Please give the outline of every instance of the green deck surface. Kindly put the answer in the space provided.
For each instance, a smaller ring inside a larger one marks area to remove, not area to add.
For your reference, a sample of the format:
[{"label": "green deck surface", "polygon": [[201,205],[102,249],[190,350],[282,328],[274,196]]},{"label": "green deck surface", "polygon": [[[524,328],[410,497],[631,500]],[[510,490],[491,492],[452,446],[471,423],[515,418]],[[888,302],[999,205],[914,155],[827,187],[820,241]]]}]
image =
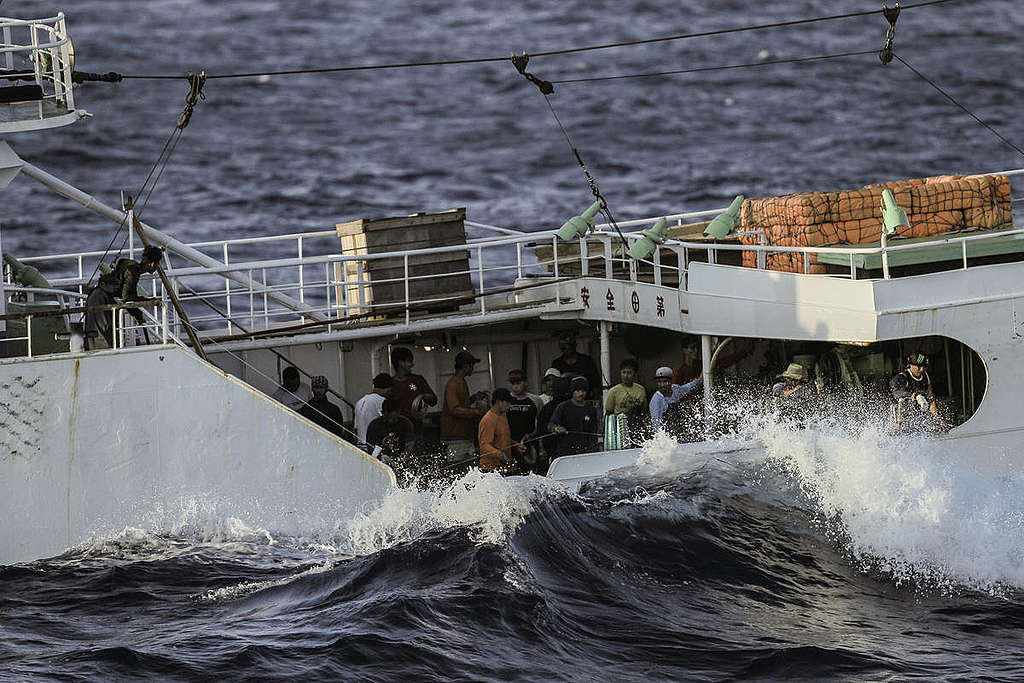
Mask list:
[{"label": "green deck surface", "polygon": [[[890,268],[948,261],[957,261],[963,259],[963,246],[959,243],[946,243],[923,248],[901,251],[890,251],[888,257]],[[1020,253],[1024,253],[1024,233],[986,238],[967,242],[967,257],[974,258]],[[853,254],[853,264],[857,269],[870,270],[882,269],[882,260],[880,252],[875,254]],[[849,267],[851,255],[838,253],[817,254],[817,263]],[[893,240],[888,243],[889,247],[935,242],[937,237],[929,237]],[[853,249],[879,246],[879,242],[847,246],[846,248]],[[944,238],[952,239],[978,233],[961,233]],[[990,233],[1006,232],[1014,228],[1008,228]]]}]

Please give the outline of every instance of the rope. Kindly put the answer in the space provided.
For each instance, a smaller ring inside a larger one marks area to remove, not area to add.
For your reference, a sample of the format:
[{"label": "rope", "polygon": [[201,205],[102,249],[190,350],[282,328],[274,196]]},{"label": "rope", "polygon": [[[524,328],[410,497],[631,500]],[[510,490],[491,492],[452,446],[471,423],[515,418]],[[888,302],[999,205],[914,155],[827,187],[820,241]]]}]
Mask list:
[{"label": "rope", "polygon": [[[194,74],[190,72],[187,76],[189,88],[185,98],[185,106],[161,151],[135,196],[146,193],[141,206],[136,212],[136,216],[140,216],[148,204],[163,173],[179,142],[184,129],[190,121],[195,106],[200,99],[206,100],[202,89],[206,80],[205,72]],[[98,271],[100,265],[107,257],[117,237],[125,226],[128,215],[126,211],[122,220],[116,229],[90,277],[88,282],[90,286]],[[122,253],[128,238],[127,232],[121,242],[118,253]]]},{"label": "rope", "polygon": [[965,106],[944,90],[933,81],[912,66],[900,56],[894,54],[894,57],[916,75],[930,85],[952,103],[970,116],[979,124],[991,132],[1005,144],[1023,156],[1024,156],[1024,150],[1009,140],[1001,134],[990,125],[982,120]]},{"label": "rope", "polygon": [[547,104],[574,157],[584,173],[592,193],[601,205],[601,212],[618,234],[623,245],[628,248],[628,244],[618,225],[610,211],[607,201],[603,196],[597,186],[596,181],[588,169],[572,139],[559,117],[550,98],[554,90],[552,83],[541,79],[526,71],[530,56],[524,51],[520,56],[512,52],[511,59],[513,65],[522,76],[535,85],[544,97]]},{"label": "rope", "polygon": [[[834,15],[815,17],[763,24],[736,27],[651,38],[545,51],[533,53],[535,57],[555,56],[704,37],[801,25],[820,22],[855,18],[885,13],[882,8]],[[302,69],[218,74],[208,74],[207,79],[232,79],[265,76],[277,76],[331,73],[440,66],[506,62],[508,56],[424,61]],[[181,79],[182,75],[124,75],[111,72],[103,79],[170,80]],[[902,6],[902,11],[963,0],[930,0]]]},{"label": "rope", "polygon": [[684,69],[655,72],[618,75],[556,80],[550,82],[553,84],[567,84],[576,83],[652,77],[703,72],[735,69],[793,63],[797,63],[875,54],[875,50],[867,50],[806,57],[763,61],[759,62]]}]

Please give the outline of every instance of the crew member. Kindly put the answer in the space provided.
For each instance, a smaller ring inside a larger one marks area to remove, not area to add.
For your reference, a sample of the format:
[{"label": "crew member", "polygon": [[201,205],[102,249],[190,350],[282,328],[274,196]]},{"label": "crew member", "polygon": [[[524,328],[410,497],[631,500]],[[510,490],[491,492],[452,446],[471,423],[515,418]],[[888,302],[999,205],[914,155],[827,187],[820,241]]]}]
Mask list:
[{"label": "crew member", "polygon": [[554,397],[554,384],[556,380],[562,376],[560,371],[555,368],[548,368],[545,372],[542,384],[543,390],[539,396],[541,403],[540,409],[549,404]]},{"label": "crew member", "polygon": [[326,376],[314,376],[311,381],[311,388],[312,396],[306,404],[300,408],[299,413],[303,416],[338,436],[344,438],[343,416],[340,409],[327,398],[328,382]]},{"label": "crew member", "polygon": [[513,440],[507,418],[507,412],[512,396],[508,389],[500,387],[493,392],[492,407],[479,422],[478,435],[480,447],[480,469],[484,471],[494,471],[504,474],[512,474],[517,472],[516,455],[526,451],[521,444]]},{"label": "crew member", "polygon": [[271,397],[292,410],[299,411],[311,396],[310,386],[302,382],[299,370],[293,366],[288,366],[281,372],[281,384],[273,393]]},{"label": "crew member", "polygon": [[379,446],[381,450],[378,455],[382,461],[394,467],[399,465],[410,456],[415,440],[415,436],[411,422],[400,414],[397,404],[391,399],[384,399],[381,405],[382,414],[369,423],[366,433],[366,442],[372,452]]},{"label": "crew member", "polygon": [[[625,432],[619,432],[619,443],[625,446],[638,443],[643,434],[646,417],[647,396],[645,388],[640,384],[634,381],[639,369],[638,363],[635,359],[627,358],[620,363],[620,383],[609,389],[605,402],[605,416],[625,416]],[[616,419],[615,424],[617,430],[620,422]]]},{"label": "crew member", "polygon": [[600,373],[596,364],[590,356],[577,352],[575,334],[571,332],[565,332],[560,335],[558,345],[561,355],[552,361],[551,366],[559,371],[565,377],[581,376],[587,379],[591,394],[588,398],[593,398],[593,392],[600,392],[602,384]]},{"label": "crew member", "polygon": [[393,378],[385,373],[381,373],[373,378],[373,390],[359,399],[355,405],[354,412],[354,419],[356,431],[360,444],[366,444],[366,434],[369,424],[375,419],[383,415],[382,404],[390,395],[393,384]]},{"label": "crew member", "polygon": [[701,376],[685,384],[676,384],[672,382],[673,370],[666,366],[658,368],[655,374],[658,389],[651,398],[649,405],[653,429],[657,431],[665,426],[663,418],[670,406],[689,394],[702,384]]},{"label": "crew member", "polygon": [[485,392],[477,392],[471,395],[466,378],[471,376],[479,359],[470,352],[463,350],[456,355],[454,364],[455,372],[446,385],[440,427],[440,439],[447,449],[449,459],[453,462],[462,461],[476,452],[474,440],[477,432],[477,423],[486,411],[472,406],[476,402],[487,397]]},{"label": "crew member", "polygon": [[543,462],[540,453],[540,444],[533,438],[537,436],[537,418],[543,405],[540,396],[526,391],[526,373],[519,369],[508,371],[508,381],[510,397],[507,416],[509,429],[512,429],[512,440],[522,444],[525,450],[519,459],[520,473],[532,472],[541,473],[547,471],[547,463]]},{"label": "crew member", "polygon": [[402,415],[411,421],[417,437],[423,436],[423,418],[427,407],[435,406],[438,402],[437,397],[427,381],[423,376],[410,372],[414,366],[414,358],[410,349],[403,347],[395,347],[391,353],[391,362],[394,369],[394,380],[390,398],[395,401]]},{"label": "crew member", "polygon": [[[945,425],[939,415],[930,378],[926,370],[930,359],[923,353],[916,352],[907,357],[905,369],[890,379],[890,387],[894,401],[892,409],[892,418],[897,431],[909,431],[922,428],[927,429]],[[930,413],[931,420],[922,420],[923,416]]]},{"label": "crew member", "polygon": [[803,365],[796,363],[790,363],[785,371],[776,376],[776,382],[772,388],[772,393],[775,404],[781,415],[792,418],[805,418],[810,410],[817,397],[818,392],[815,385],[809,382],[809,373]]},{"label": "crew member", "polygon": [[586,401],[590,388],[586,378],[577,376],[570,381],[571,398],[559,404],[552,415],[549,425],[550,430],[558,436],[555,456],[560,456],[593,452],[597,446],[599,433],[603,425],[596,407]]},{"label": "crew member", "polygon": [[[89,292],[85,304],[88,307],[116,304],[119,297],[123,303],[141,299],[138,289],[138,283],[142,274],[155,273],[164,252],[158,247],[150,245],[143,250],[140,263],[127,258],[120,258],[111,271],[100,276],[97,286]],[[86,312],[85,321],[87,343],[91,349],[110,348],[114,347],[113,332],[113,310],[100,311],[90,310]],[[143,324],[143,316],[137,308],[129,308],[128,311],[139,324]],[[99,334],[89,335],[90,330]]]}]

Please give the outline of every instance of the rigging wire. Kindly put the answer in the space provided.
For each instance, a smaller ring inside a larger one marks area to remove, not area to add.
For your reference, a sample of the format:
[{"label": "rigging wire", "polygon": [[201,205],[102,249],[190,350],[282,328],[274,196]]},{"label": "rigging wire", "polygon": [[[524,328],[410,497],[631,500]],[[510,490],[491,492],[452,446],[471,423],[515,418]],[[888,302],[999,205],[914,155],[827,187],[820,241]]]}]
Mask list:
[{"label": "rigging wire", "polygon": [[[96,265],[86,285],[86,289],[90,287],[101,265],[110,253],[115,242],[122,229],[125,227],[129,215],[126,211],[121,221],[113,233],[102,255],[98,260]],[[175,127],[165,142],[163,147],[157,159],[152,165],[148,174],[136,194],[137,196],[146,190],[148,184],[154,173],[164,158],[169,146],[172,142],[178,129]],[[127,239],[127,234],[118,249],[118,253],[123,251],[125,242]]]},{"label": "rigging wire", "polygon": [[[189,90],[185,98],[185,106],[156,160],[136,194],[136,198],[146,191],[142,206],[135,212],[138,218],[147,205],[180,140],[184,130],[190,121],[194,108],[198,101],[206,98],[203,89],[206,78],[205,72],[194,74],[190,72],[187,77],[189,81]],[[104,260],[110,252],[114,243],[127,221],[128,215],[127,210],[120,223],[114,231],[108,244],[89,278],[88,285],[92,283]],[[131,231],[128,231],[122,239],[118,252],[122,253]]]},{"label": "rigging wire", "polygon": [[556,80],[549,81],[553,84],[566,84],[652,77],[703,72],[735,69],[793,63],[797,63],[875,54],[876,50],[866,50],[807,57],[763,61],[750,63],[703,67],[656,72],[617,75]]},{"label": "rigging wire", "polygon": [[[882,14],[883,9],[876,9],[825,16],[813,17],[763,24],[735,27],[651,38],[537,52],[533,53],[534,57],[556,56],[586,52],[728,34],[777,28]],[[232,79],[271,76],[330,73],[439,66],[505,62],[509,57],[493,57],[407,62],[271,71],[218,74],[208,74],[207,79]],[[184,78],[180,75],[124,75],[110,72],[101,79],[86,79],[112,82],[116,79],[153,80],[172,80]],[[914,9],[964,0],[927,0],[922,2],[901,6],[902,10]]]},{"label": "rigging wire", "polygon": [[1024,156],[1024,150],[999,133],[996,129],[981,119],[937,84],[915,68],[896,53],[894,57],[916,75],[930,85],[952,103],[970,116],[979,124],[991,132],[1005,144],[1023,156]]}]

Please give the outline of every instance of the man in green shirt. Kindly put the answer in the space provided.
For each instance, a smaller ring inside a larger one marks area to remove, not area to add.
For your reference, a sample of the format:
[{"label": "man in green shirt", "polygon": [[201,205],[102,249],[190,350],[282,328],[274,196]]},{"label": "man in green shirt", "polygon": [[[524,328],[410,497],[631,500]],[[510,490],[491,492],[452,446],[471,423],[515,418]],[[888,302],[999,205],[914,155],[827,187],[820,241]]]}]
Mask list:
[{"label": "man in green shirt", "polygon": [[616,385],[609,390],[605,403],[605,409],[606,415],[634,414],[637,409],[642,409],[646,404],[646,392],[643,386],[634,382],[638,369],[638,364],[636,360],[628,358],[620,362],[620,375],[621,383]]}]

